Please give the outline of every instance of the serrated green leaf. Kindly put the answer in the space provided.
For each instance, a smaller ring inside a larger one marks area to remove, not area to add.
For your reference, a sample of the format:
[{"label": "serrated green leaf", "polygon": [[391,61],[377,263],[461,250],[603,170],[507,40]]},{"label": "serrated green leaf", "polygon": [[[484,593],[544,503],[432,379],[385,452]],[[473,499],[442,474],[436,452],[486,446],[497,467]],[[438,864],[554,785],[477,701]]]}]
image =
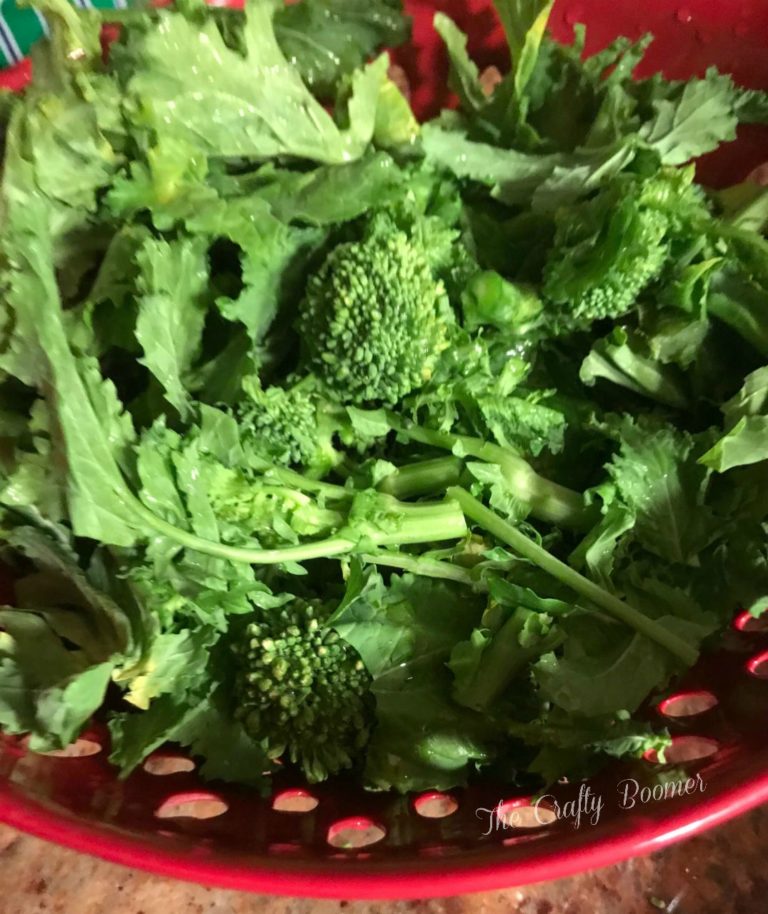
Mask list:
[{"label": "serrated green leaf", "polygon": [[445,13],[437,12],[434,18],[434,27],[447,47],[450,63],[449,84],[452,90],[457,93],[462,104],[468,111],[478,111],[488,103],[480,82],[479,70],[467,53],[467,37]]},{"label": "serrated green leaf", "polygon": [[487,737],[481,722],[449,699],[450,676],[444,664],[454,643],[468,636],[480,613],[476,601],[466,591],[441,582],[431,582],[409,575],[393,576],[388,589],[374,572],[361,589],[359,581],[355,586],[356,593],[332,619],[333,627],[357,650],[373,678],[372,690],[377,704],[377,726],[367,754],[366,778],[374,787],[406,791],[430,785],[443,788],[464,782],[471,761],[488,756]]},{"label": "serrated green leaf", "polygon": [[156,130],[159,136],[167,135],[183,139],[212,156],[247,156],[259,158],[289,155],[321,162],[340,163],[361,157],[373,134],[376,98],[387,67],[384,57],[352,74],[352,91],[348,105],[350,126],[341,130],[320,103],[316,101],[279,48],[272,23],[274,4],[268,0],[255,0],[248,7],[242,34],[243,55],[229,48],[212,19],[195,24],[179,12],[162,11],[158,27],[131,36],[134,43],[130,49],[139,63],[127,88],[138,122]]},{"label": "serrated green leaf", "polygon": [[139,286],[141,296],[136,326],[136,336],[144,351],[143,362],[163,386],[168,401],[186,418],[190,408],[189,397],[182,379],[199,351],[207,308],[208,270],[206,258],[207,244],[203,238],[192,238],[169,242],[147,238],[137,256],[140,269]]},{"label": "serrated green leaf", "polygon": [[652,102],[655,112],[655,117],[640,129],[640,137],[657,151],[665,164],[681,165],[716,148],[722,143],[735,139],[738,120],[736,109],[736,95],[732,79],[711,68],[704,79],[694,79],[685,84],[679,96],[672,98],[661,98]]}]

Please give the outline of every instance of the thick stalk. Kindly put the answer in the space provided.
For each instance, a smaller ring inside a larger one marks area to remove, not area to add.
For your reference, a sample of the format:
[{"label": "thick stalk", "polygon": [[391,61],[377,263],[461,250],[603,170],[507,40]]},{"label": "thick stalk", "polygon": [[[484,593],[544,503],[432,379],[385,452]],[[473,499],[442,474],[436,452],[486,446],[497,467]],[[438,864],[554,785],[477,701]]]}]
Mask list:
[{"label": "thick stalk", "polygon": [[232,561],[250,564],[278,564],[284,562],[299,562],[317,558],[337,556],[351,551],[354,547],[354,542],[342,536],[336,536],[315,542],[274,549],[257,549],[233,546],[208,540],[174,526],[158,517],[136,500],[134,510],[148,526],[183,546],[207,555]]},{"label": "thick stalk", "polygon": [[451,539],[459,539],[468,532],[463,513],[456,502],[447,500],[431,504],[404,506],[401,522],[388,531],[364,522],[339,531],[335,536],[319,541],[274,549],[260,549],[232,546],[207,540],[173,525],[156,516],[134,497],[131,508],[148,526],[183,546],[208,555],[242,563],[263,565],[303,561],[346,554],[354,551],[361,537],[377,546],[389,546],[436,542]]},{"label": "thick stalk", "polygon": [[583,495],[542,477],[521,457],[498,445],[468,436],[456,435],[401,423],[395,417],[391,417],[393,428],[398,432],[417,442],[452,451],[457,448],[464,454],[482,461],[499,465],[506,480],[518,498],[530,506],[532,514],[539,519],[561,526],[581,529],[590,527],[595,521],[593,509],[585,505]]},{"label": "thick stalk", "polygon": [[[391,531],[380,529],[375,523],[370,525],[364,521],[352,524],[351,532],[355,534],[357,540],[362,534],[378,546],[388,546],[411,545],[460,539],[467,534],[467,527],[463,512],[456,502],[448,499],[438,502],[422,504],[401,504],[392,498],[392,513],[399,518]],[[338,535],[344,535],[344,530],[340,530]],[[382,499],[388,499],[387,495],[382,495]]]},{"label": "thick stalk", "polygon": [[404,499],[444,492],[449,486],[458,485],[463,469],[463,461],[457,457],[450,456],[422,461],[399,468],[396,472],[384,478],[379,485],[378,489],[399,499]]},{"label": "thick stalk", "polygon": [[498,539],[576,592],[617,619],[664,647],[688,665],[693,665],[698,658],[698,652],[684,640],[597,585],[558,559],[481,503],[465,490],[460,488],[453,488],[448,491],[449,496],[457,501],[467,517],[474,521]]}]

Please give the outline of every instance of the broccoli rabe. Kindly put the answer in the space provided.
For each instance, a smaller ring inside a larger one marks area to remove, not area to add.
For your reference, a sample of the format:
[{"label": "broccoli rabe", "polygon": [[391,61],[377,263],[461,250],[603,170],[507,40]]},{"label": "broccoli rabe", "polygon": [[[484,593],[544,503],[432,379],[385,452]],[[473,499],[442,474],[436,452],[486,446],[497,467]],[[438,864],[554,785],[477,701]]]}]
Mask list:
[{"label": "broccoli rabe", "polygon": [[[125,490],[123,494],[135,518],[176,544],[203,554],[235,562],[257,565],[275,565],[344,555],[379,546],[426,544],[462,538],[467,532],[464,516],[456,503],[449,499],[413,504],[404,503],[383,493],[349,490],[345,514],[338,515],[342,525],[321,539],[295,543],[294,536],[298,531],[280,515],[269,518],[269,527],[296,544],[269,548],[257,548],[220,542],[193,533],[162,519]],[[292,520],[303,522],[308,517],[321,520],[329,516],[318,505],[313,509],[306,503]],[[290,491],[284,489],[272,507],[293,507],[298,489],[292,498]]]},{"label": "broccoli rabe", "polygon": [[768,265],[768,241],[758,234],[722,220],[712,226],[711,236],[714,243],[710,249],[705,248],[702,256],[709,256],[716,267],[707,277],[707,290],[706,305],[708,313],[718,318],[730,327],[757,350],[763,358],[768,357]]},{"label": "broccoli rabe", "polygon": [[257,382],[244,385],[248,396],[241,406],[238,419],[247,439],[256,453],[273,462],[286,465],[310,463],[315,457],[317,446],[316,419],[316,407],[311,397],[300,390],[293,390],[275,386],[263,388]]},{"label": "broccoli rabe", "polygon": [[429,380],[440,354],[447,348],[453,319],[443,283],[434,277],[426,250],[384,214],[372,220],[364,239],[335,246],[319,271],[311,277],[301,308],[298,326],[311,368],[344,402],[394,404]]},{"label": "broccoli rabe", "polygon": [[292,487],[266,483],[260,478],[250,478],[237,468],[217,467],[215,472],[209,472],[206,477],[209,503],[221,525],[229,525],[241,536],[246,529],[263,546],[274,547],[286,542],[297,543],[300,537],[327,536],[344,523],[345,514],[321,504],[306,493]]},{"label": "broccoli rabe", "polygon": [[324,410],[322,399],[314,388],[314,378],[308,377],[292,387],[271,386],[263,389],[258,379],[246,378],[242,384],[247,396],[239,405],[238,416],[243,444],[252,454],[268,462],[286,466],[299,465],[314,475],[326,472],[340,461],[340,456],[333,445],[334,424]]},{"label": "broccoli rabe", "polygon": [[555,240],[545,267],[543,293],[545,298],[559,306],[558,320],[566,330],[589,325],[598,320],[618,318],[628,312],[643,292],[661,273],[670,256],[672,239],[680,221],[705,211],[691,185],[691,175],[686,171],[664,171],[647,180],[623,174],[592,199],[563,210],[558,214]]},{"label": "broccoli rabe", "polygon": [[[627,719],[710,646],[737,604],[757,618],[768,606],[767,378],[759,373],[768,353],[768,194],[748,182],[720,194],[695,187],[690,160],[735,135],[736,121],[768,116],[768,95],[742,91],[713,71],[691,81],[631,80],[646,44],[623,41],[586,60],[583,30],[568,51],[542,36],[551,0],[497,0],[512,47],[512,73],[482,79],[457,28],[438,17],[464,107],[420,128],[381,57],[357,69],[384,40],[379,13],[405,31],[399,0],[300,0],[272,29],[269,0],[250,0],[235,18],[188,1],[125,20],[119,54],[101,59],[97,21],[47,10],[52,33],[31,89],[15,102],[7,125],[0,193],[0,434],[8,446],[0,467],[1,557],[17,572],[18,609],[0,608],[0,731],[28,735],[33,752],[66,746],[98,709],[109,718],[111,757],[125,776],[167,740],[187,748],[201,776],[258,786],[278,758],[287,780],[317,781],[346,768],[373,789],[447,790],[480,776],[530,793],[530,775],[579,777],[595,753],[634,757],[667,741]],[[318,73],[317,51],[349,44],[348,5],[360,30],[353,56]],[[152,290],[136,274],[136,248],[153,250]],[[180,90],[193,59],[207,104]]]},{"label": "broccoli rabe", "polygon": [[594,518],[594,509],[588,505],[583,495],[539,475],[529,463],[512,449],[478,438],[421,427],[413,423],[400,421],[394,414],[389,414],[390,425],[403,437],[428,446],[463,454],[468,457],[498,466],[501,474],[515,496],[528,506],[534,516],[546,521],[577,529],[590,525]]},{"label": "broccoli rabe", "polygon": [[296,598],[281,608],[263,611],[257,620],[248,625],[245,638],[234,647],[238,665],[236,690],[237,714],[252,737],[266,747],[268,757],[275,759],[284,756],[300,766],[310,781],[315,782],[350,766],[367,743],[372,721],[372,699],[369,692],[371,678],[355,649],[324,623],[328,615],[321,603]]}]

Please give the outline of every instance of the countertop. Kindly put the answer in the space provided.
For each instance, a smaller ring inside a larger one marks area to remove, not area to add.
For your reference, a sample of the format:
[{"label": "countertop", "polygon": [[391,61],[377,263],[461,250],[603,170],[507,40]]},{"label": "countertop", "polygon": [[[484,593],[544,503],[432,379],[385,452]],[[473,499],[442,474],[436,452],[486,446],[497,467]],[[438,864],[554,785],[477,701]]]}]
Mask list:
[{"label": "countertop", "polygon": [[380,902],[317,901],[249,895],[191,885],[130,870],[51,845],[0,825],[0,914],[257,914],[433,914],[609,914],[768,914],[768,868],[764,865],[768,843],[768,806],[714,830],[653,855],[559,882],[447,899]]}]

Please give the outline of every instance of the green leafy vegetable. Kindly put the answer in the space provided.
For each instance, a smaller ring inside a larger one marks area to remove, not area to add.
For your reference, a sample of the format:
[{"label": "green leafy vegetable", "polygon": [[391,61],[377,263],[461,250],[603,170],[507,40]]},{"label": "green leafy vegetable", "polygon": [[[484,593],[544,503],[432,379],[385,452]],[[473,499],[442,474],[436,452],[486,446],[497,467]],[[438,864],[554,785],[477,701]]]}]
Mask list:
[{"label": "green leafy vegetable", "polygon": [[320,162],[344,162],[361,156],[373,134],[376,98],[387,67],[384,56],[352,75],[352,92],[348,105],[349,127],[341,130],[303,82],[298,71],[289,63],[277,43],[272,23],[272,0],[256,0],[249,4],[242,34],[243,56],[229,48],[211,19],[201,23],[192,22],[179,13],[164,13],[158,27],[135,35],[131,50],[139,67],[128,85],[128,94],[136,110],[135,125],[151,127],[161,136],[181,139],[214,156],[246,156],[266,158],[287,154]]},{"label": "green leafy vegetable", "polygon": [[720,472],[724,472],[734,467],[755,464],[768,459],[768,368],[761,368],[749,375],[740,391],[734,398],[723,405],[723,410],[729,430],[707,453],[700,458],[700,462]]},{"label": "green leafy vegetable", "polygon": [[702,154],[711,151],[723,142],[735,139],[738,120],[734,103],[735,90],[731,78],[710,69],[704,79],[691,81],[685,84],[678,96],[673,98],[660,98],[652,102],[654,116],[640,131],[641,138],[654,147],[666,164],[681,165]]},{"label": "green leafy vegetable", "polygon": [[469,56],[467,50],[467,37],[448,16],[442,13],[436,13],[433,26],[446,45],[450,58],[451,70],[449,84],[452,90],[458,94],[463,106],[469,110],[479,110],[486,104],[487,99],[481,85],[479,70]]},{"label": "green leafy vegetable", "polygon": [[176,245],[148,239],[136,255],[141,273],[138,284],[142,294],[136,324],[136,336],[144,351],[144,362],[165,389],[169,402],[185,415],[188,409],[188,398],[182,382],[182,375],[191,365],[199,351],[207,308],[204,297],[207,291],[208,279],[205,242],[199,239],[182,241]]},{"label": "green leafy vegetable", "polygon": [[496,9],[505,32],[512,59],[515,92],[518,97],[522,96],[527,84],[531,77],[540,45],[545,34],[548,20],[553,4],[553,0],[496,0]]},{"label": "green leafy vegetable", "polygon": [[633,78],[650,42],[621,38],[590,56],[583,26],[565,47],[546,33],[552,0],[500,0],[495,4],[510,50],[510,71],[488,79],[468,54],[469,39],[443,12],[434,17],[460,106],[422,125],[385,50],[407,39],[410,24],[397,0],[249,0],[242,11],[197,2],[121,13],[121,36],[102,59],[98,16],[59,0],[41,0],[51,34],[34,52],[34,81],[5,106],[0,207],[0,557],[14,577],[7,605],[0,607],[0,728],[28,736],[35,752],[65,748],[97,717],[111,730],[111,760],[124,778],[166,742],[183,746],[204,776],[266,790],[277,767],[314,782],[341,774],[378,791],[446,789],[501,772],[512,790],[591,775],[607,758],[631,759],[666,746],[670,736],[642,711],[705,651],[716,648],[737,605],[758,617],[768,610],[768,249],[765,193],[749,183],[715,193],[698,185],[689,161],[734,138],[738,123],[766,121],[767,96],[712,70],[686,81]]},{"label": "green leafy vegetable", "polygon": [[403,15],[400,0],[377,0],[372,4],[367,0],[304,0],[277,10],[274,19],[276,37],[285,56],[297,66],[304,80],[313,91],[323,95],[331,94],[341,80],[363,64],[370,55],[383,48],[392,48],[402,43],[409,35],[409,22]]},{"label": "green leafy vegetable", "polygon": [[373,787],[415,791],[429,785],[445,788],[464,782],[471,761],[488,757],[491,736],[480,720],[451,701],[448,672],[445,666],[452,646],[468,633],[478,614],[476,603],[449,583],[429,584],[423,579],[406,576],[392,579],[388,588],[375,572],[357,587],[350,586],[344,604],[331,619],[331,624],[358,652],[372,677],[371,691],[376,701],[377,726],[367,753],[366,778]]}]

